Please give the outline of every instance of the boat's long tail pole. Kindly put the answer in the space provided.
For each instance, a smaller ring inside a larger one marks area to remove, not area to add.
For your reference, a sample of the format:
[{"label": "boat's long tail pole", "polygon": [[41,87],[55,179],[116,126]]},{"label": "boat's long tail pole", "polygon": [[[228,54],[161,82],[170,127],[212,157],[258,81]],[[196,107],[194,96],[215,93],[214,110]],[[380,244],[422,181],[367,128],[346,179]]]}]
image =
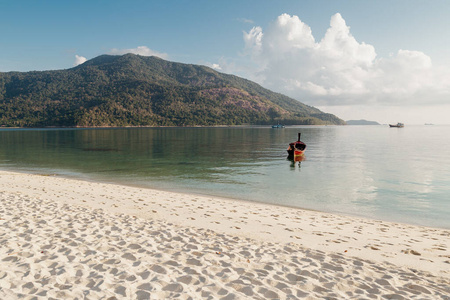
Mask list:
[{"label": "boat's long tail pole", "polygon": [[298,141],[300,142],[301,133],[298,133]]}]

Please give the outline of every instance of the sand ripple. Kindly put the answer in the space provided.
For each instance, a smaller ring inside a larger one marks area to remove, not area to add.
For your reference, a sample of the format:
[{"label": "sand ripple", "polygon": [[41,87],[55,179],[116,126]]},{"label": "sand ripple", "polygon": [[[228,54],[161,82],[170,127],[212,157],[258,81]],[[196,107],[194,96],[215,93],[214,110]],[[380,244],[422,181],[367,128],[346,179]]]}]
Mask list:
[{"label": "sand ripple", "polygon": [[385,263],[377,263],[367,260],[349,257],[343,253],[333,253],[305,248],[295,243],[284,244],[259,241],[206,229],[184,227],[159,220],[143,219],[123,214],[119,215],[106,212],[100,209],[91,209],[8,193],[0,193],[0,299],[165,299],[169,298],[186,299],[296,299],[300,298],[309,299],[449,299],[450,285],[448,278],[436,276],[429,273]]}]

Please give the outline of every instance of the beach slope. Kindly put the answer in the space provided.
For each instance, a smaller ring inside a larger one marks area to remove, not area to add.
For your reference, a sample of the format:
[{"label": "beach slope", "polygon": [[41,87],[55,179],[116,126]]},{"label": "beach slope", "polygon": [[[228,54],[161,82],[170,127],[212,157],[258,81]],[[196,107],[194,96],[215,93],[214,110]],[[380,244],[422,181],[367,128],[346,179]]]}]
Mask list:
[{"label": "beach slope", "polygon": [[217,299],[312,299],[323,298],[450,299],[450,230],[431,228],[344,216],[250,202],[168,192],[48,176],[0,171],[0,299],[69,299],[165,299],[169,298],[190,299],[206,298]]}]

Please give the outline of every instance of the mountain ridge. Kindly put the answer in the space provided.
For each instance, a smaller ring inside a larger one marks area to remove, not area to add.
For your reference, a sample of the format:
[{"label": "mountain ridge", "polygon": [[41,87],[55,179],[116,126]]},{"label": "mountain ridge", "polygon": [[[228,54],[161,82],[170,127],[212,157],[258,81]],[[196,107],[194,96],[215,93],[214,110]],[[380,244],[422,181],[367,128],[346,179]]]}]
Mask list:
[{"label": "mountain ridge", "polygon": [[348,120],[346,121],[347,125],[380,125],[379,123],[375,121],[371,121],[362,119],[358,120]]},{"label": "mountain ridge", "polygon": [[346,124],[343,120],[281,94],[270,91],[249,80],[235,76],[218,72],[206,66],[170,62],[153,56],[149,57],[130,54],[119,56],[101,55],[73,68],[62,70],[0,73],[0,125],[20,127],[38,127],[61,126],[73,127],[128,126],[202,126],[256,124],[264,125],[273,123],[318,125],[323,124]]}]

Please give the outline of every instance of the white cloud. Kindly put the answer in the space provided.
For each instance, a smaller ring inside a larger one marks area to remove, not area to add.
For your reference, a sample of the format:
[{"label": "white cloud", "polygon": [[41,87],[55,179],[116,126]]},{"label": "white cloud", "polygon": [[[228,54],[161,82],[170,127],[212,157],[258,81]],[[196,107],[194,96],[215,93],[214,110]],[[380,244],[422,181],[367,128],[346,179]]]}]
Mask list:
[{"label": "white cloud", "polygon": [[263,45],[266,51],[269,51],[275,54],[290,52],[306,48],[311,48],[315,47],[315,41],[310,27],[304,23],[296,16],[291,16],[287,14],[282,14],[277,19],[268,29],[266,34],[264,36]]},{"label": "white cloud", "polygon": [[218,64],[212,64],[211,67],[212,68],[216,70],[221,70],[222,69],[220,65]]},{"label": "white cloud", "polygon": [[80,65],[81,64],[82,64],[88,60],[85,57],[77,55],[75,55],[75,61],[73,65],[76,66]]},{"label": "white cloud", "polygon": [[301,21],[299,17],[282,14],[264,30],[259,26],[254,26],[250,31],[242,33],[245,45],[243,56],[251,59],[254,67],[247,76],[270,89],[284,93],[301,101],[315,106],[376,105],[419,105],[432,104],[437,105],[450,103],[450,82],[444,78],[449,78],[450,72],[433,67],[430,57],[420,51],[401,50],[387,58],[378,58],[374,46],[356,40],[342,16],[338,13],[331,17],[330,26],[321,40],[316,41],[309,26]]},{"label": "white cloud", "polygon": [[109,54],[117,55],[121,55],[129,53],[145,56],[155,56],[159,57],[163,59],[168,59],[169,55],[166,53],[162,53],[155,51],[151,49],[146,46],[138,46],[137,48],[129,49],[117,49],[115,48],[110,51]]},{"label": "white cloud", "polygon": [[[258,54],[260,54],[262,47],[262,43],[261,43],[263,35],[261,27],[257,26],[252,28],[249,33],[244,32],[243,35],[244,40],[245,44],[245,52],[253,56],[258,56]],[[258,59],[260,58],[256,57],[254,57]]]}]

